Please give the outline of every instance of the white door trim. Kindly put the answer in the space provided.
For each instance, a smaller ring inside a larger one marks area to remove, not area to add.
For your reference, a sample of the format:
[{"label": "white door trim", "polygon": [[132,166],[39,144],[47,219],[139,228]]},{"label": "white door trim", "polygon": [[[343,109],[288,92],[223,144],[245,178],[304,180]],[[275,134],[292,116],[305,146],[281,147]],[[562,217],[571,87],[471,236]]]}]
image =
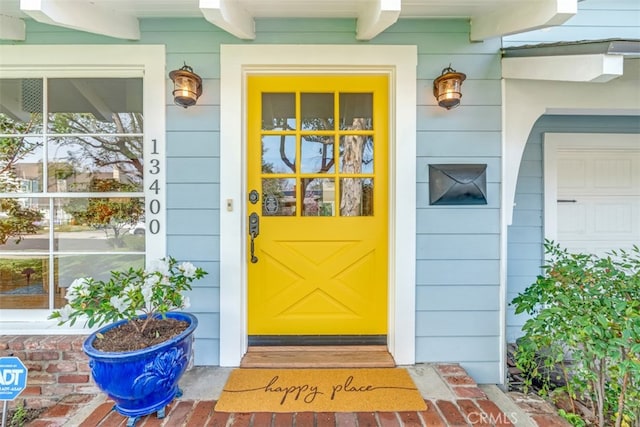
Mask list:
[{"label": "white door trim", "polygon": [[416,180],[416,84],[417,46],[359,45],[221,45],[220,204],[220,366],[238,366],[247,348],[247,297],[246,204],[245,189],[246,179],[246,77],[250,74],[320,73],[351,74],[375,73],[388,75],[390,84],[389,129],[389,237],[388,347],[397,364],[406,365],[415,363],[415,276],[416,254],[415,244]]}]

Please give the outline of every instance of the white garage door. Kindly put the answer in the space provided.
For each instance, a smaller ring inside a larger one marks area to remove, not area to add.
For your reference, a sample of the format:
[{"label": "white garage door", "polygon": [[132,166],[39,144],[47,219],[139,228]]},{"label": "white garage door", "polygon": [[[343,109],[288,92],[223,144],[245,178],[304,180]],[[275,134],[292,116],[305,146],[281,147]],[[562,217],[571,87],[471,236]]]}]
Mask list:
[{"label": "white garage door", "polygon": [[[583,134],[577,141],[565,140],[555,145],[556,153],[555,163],[557,184],[556,189],[556,241],[571,251],[596,253],[601,255],[613,249],[630,248],[633,244],[640,245],[640,135],[596,135],[585,138]],[[545,148],[552,148],[545,144]]]}]

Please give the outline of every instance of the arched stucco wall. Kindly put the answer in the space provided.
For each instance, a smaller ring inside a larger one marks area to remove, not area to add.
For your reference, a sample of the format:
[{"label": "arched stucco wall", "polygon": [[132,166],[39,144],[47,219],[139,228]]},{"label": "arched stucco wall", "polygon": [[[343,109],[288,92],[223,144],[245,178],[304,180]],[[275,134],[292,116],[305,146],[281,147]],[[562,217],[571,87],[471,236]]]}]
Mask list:
[{"label": "arched stucco wall", "polygon": [[640,116],[640,63],[640,59],[624,60],[624,76],[606,83],[586,83],[505,79],[503,85],[503,184],[502,199],[504,227],[512,222],[516,183],[525,146],[534,124],[543,115],[585,115]]}]

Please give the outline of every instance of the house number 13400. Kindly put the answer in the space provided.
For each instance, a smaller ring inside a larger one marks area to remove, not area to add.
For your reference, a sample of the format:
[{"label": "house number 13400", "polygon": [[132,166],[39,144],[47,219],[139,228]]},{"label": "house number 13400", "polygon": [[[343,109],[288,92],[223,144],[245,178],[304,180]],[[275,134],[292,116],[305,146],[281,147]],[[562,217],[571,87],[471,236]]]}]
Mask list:
[{"label": "house number 13400", "polygon": [[[160,231],[160,221],[156,218],[153,217],[159,213],[161,208],[160,200],[152,196],[149,200],[148,208],[151,218],[147,223],[148,231],[152,234],[158,234]],[[151,154],[149,173],[152,177],[160,174],[161,170],[160,154],[157,149],[157,140],[152,138],[153,148]],[[158,178],[156,177],[152,181],[148,188],[149,192],[156,196],[159,196],[161,190]]]}]

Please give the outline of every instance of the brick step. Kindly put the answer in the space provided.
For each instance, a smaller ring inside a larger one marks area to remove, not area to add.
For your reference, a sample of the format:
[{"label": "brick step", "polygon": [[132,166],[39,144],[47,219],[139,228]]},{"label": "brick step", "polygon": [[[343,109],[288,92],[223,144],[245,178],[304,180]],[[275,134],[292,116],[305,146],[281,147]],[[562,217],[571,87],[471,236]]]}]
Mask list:
[{"label": "brick step", "polygon": [[[428,410],[419,412],[369,412],[337,413],[231,413],[215,412],[215,400],[183,400],[177,399],[167,406],[165,419],[158,419],[155,414],[140,418],[136,423],[136,427],[176,427],[187,426],[191,427],[222,426],[268,427],[273,426],[309,427],[344,426],[400,427],[404,426],[423,427],[474,426],[503,427],[519,425],[518,420],[511,420],[509,415],[502,412],[493,401],[487,399],[425,400]],[[87,395],[71,395],[42,414],[39,419],[31,422],[26,427],[49,427],[67,425],[82,427],[120,427],[126,425],[127,419],[113,410],[113,402],[98,396],[99,401],[89,413],[84,413],[80,421],[74,412],[91,407],[91,402],[87,402]],[[563,427],[569,425],[555,414],[538,414],[534,418],[537,427]]]}]

